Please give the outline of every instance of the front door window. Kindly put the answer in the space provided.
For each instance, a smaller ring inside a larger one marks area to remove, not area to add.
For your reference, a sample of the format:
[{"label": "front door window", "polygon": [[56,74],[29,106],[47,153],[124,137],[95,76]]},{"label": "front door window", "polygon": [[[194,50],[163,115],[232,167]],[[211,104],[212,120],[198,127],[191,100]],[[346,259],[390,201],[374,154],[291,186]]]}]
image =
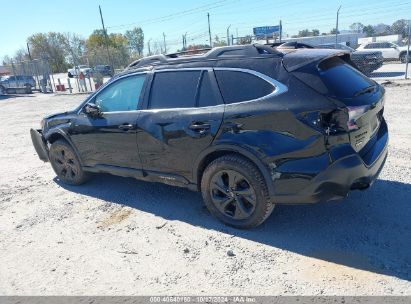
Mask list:
[{"label": "front door window", "polygon": [[137,106],[142,89],[146,78],[145,74],[141,75],[137,75],[128,77],[121,79],[110,85],[97,95],[95,99],[95,104],[99,107],[102,112],[108,112],[131,111],[137,110]]}]

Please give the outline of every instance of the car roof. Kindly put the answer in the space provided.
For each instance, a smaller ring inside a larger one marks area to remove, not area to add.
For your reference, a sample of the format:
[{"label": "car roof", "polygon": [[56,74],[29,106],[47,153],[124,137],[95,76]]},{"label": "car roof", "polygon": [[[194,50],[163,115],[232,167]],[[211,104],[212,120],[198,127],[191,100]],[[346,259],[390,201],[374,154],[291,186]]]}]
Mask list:
[{"label": "car roof", "polygon": [[281,56],[282,53],[266,45],[254,44],[250,44],[248,45],[244,45],[220,47],[209,49],[193,50],[165,55],[161,54],[142,58],[131,63],[127,68],[127,70],[136,69],[149,66],[153,67],[178,64],[184,64],[188,63],[216,61],[225,59],[246,58],[252,58],[263,57],[268,55]]}]

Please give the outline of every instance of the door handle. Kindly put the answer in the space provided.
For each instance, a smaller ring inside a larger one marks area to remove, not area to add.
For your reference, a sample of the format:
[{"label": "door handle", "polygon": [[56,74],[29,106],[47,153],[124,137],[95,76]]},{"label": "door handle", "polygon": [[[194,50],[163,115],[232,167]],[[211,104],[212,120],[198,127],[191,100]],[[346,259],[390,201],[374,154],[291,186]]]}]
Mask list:
[{"label": "door handle", "polygon": [[207,123],[193,123],[189,126],[189,130],[190,129],[194,131],[201,132],[201,131],[204,132],[207,130],[209,130],[211,127],[211,125]]},{"label": "door handle", "polygon": [[118,128],[122,130],[129,130],[134,128],[135,127],[131,124],[121,124],[123,125],[119,125]]}]

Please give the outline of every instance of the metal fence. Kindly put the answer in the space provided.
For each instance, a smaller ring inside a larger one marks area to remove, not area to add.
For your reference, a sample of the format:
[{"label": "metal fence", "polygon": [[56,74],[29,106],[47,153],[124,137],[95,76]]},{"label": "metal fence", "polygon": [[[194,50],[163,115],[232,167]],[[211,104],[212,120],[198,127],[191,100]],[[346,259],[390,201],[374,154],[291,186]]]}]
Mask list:
[{"label": "metal fence", "polygon": [[8,65],[2,66],[2,76],[0,82],[0,90],[4,93],[29,93],[33,91],[48,92],[52,92],[53,88],[50,76],[52,76],[48,60],[44,59],[37,59],[33,60],[17,62],[13,61]]},{"label": "metal fence", "polygon": [[[45,93],[55,92],[68,93],[85,93],[94,91],[105,82],[111,78],[112,73],[109,75],[100,73],[86,64],[86,70],[83,70],[83,65],[79,65],[72,68],[76,73],[70,73],[70,69],[59,73],[52,73],[48,59],[36,59],[25,61],[11,61],[8,65],[0,66],[0,94],[18,94],[31,93],[34,91]],[[122,69],[113,71],[118,73]]]}]

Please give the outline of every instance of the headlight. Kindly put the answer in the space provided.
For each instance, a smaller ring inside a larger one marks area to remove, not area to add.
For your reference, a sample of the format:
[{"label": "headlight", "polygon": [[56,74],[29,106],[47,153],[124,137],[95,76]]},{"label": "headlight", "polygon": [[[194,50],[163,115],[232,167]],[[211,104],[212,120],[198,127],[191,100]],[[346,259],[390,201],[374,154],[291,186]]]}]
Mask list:
[{"label": "headlight", "polygon": [[41,122],[40,126],[41,124],[41,129],[43,130],[45,126],[46,122],[46,121],[47,120],[43,119],[42,118]]}]

